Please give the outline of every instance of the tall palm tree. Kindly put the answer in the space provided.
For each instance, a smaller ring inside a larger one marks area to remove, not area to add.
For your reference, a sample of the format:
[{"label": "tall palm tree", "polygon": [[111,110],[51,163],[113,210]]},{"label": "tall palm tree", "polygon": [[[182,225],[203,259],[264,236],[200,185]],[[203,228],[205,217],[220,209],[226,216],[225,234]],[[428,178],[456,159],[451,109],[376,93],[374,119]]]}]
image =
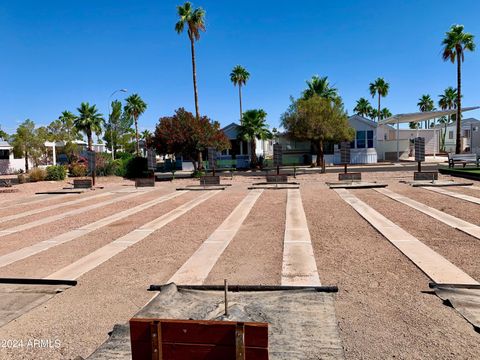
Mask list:
[{"label": "tall palm tree", "polygon": [[99,113],[95,105],[90,106],[88,102],[82,102],[80,106],[77,110],[79,114],[74,121],[74,125],[78,131],[81,131],[85,133],[87,137],[88,148],[91,152],[92,148],[93,133],[100,134],[102,130],[102,125],[104,121],[103,115]]},{"label": "tall palm tree", "polygon": [[186,25],[188,29],[187,33],[190,40],[191,49],[192,67],[193,76],[194,94],[196,115],[197,121],[200,117],[198,102],[198,96],[196,74],[195,49],[194,43],[200,39],[200,31],[205,31],[205,11],[200,7],[194,10],[191,3],[187,1],[183,6],[177,6],[177,12],[180,20],[175,25],[175,29],[178,34],[182,33]]},{"label": "tall palm tree", "polygon": [[[427,94],[423,94],[419,99],[417,105],[418,106],[420,111],[423,112],[429,112],[434,110],[435,108],[433,99]],[[426,130],[428,127],[428,120],[424,122]]]},{"label": "tall palm tree", "polygon": [[336,88],[330,86],[327,76],[323,77],[319,77],[318,75],[314,75],[311,80],[306,80],[307,88],[303,93],[304,100],[311,97],[315,94],[323,98],[333,101],[339,98],[338,91]]},{"label": "tall palm tree", "polygon": [[474,36],[472,34],[464,32],[464,25],[452,25],[449,31],[445,33],[445,37],[442,42],[443,48],[442,58],[445,62],[449,60],[453,63],[457,62],[457,95],[456,136],[456,154],[461,153],[462,148],[461,147],[461,64],[464,60],[464,54],[466,50],[471,51],[475,50]]},{"label": "tall palm tree", "polygon": [[266,140],[272,138],[272,133],[270,132],[266,123],[266,117],[267,115],[265,111],[261,109],[256,109],[252,110],[248,110],[244,112],[238,134],[238,139],[245,141],[250,141],[251,147],[251,166],[254,167],[258,164],[256,153],[256,139]]},{"label": "tall palm tree", "polygon": [[242,100],[241,87],[245,85],[248,80],[250,76],[250,74],[245,68],[240,65],[238,65],[233,68],[231,73],[230,74],[230,79],[234,86],[238,85],[239,91],[240,116],[240,121],[243,113],[242,108]]},{"label": "tall palm tree", "polygon": [[[444,93],[439,95],[439,99],[438,103],[439,107],[443,110],[449,110],[457,108],[457,98],[458,94],[456,89],[452,87],[449,87],[444,90]],[[442,150],[444,150],[446,133],[448,124],[450,124],[452,119],[452,115],[447,115],[449,116],[443,118],[440,122],[444,125],[444,129],[442,135]]]},{"label": "tall palm tree", "polygon": [[370,116],[373,109],[369,101],[363,97],[358,100],[357,101],[355,108],[353,110],[356,114],[364,117],[368,117]]},{"label": "tall palm tree", "polygon": [[378,120],[380,120],[381,110],[381,97],[385,97],[388,95],[389,87],[389,83],[387,83],[384,79],[379,77],[374,82],[369,84],[369,90],[372,97],[373,99],[377,94],[378,96],[378,107],[377,114]]},{"label": "tall palm tree", "polygon": [[135,128],[136,150],[136,154],[138,157],[140,153],[139,148],[138,120],[139,116],[144,113],[148,105],[143,101],[139,95],[135,93],[131,95],[125,99],[126,103],[124,107],[124,111],[126,115],[134,120]]}]

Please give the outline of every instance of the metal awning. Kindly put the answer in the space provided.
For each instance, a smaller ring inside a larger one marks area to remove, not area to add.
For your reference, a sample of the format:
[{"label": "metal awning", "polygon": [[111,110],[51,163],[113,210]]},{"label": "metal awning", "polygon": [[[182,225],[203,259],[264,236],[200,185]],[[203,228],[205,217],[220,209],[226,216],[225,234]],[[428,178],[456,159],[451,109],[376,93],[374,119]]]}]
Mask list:
[{"label": "metal awning", "polygon": [[[385,119],[379,121],[378,125],[396,124],[401,123],[420,122],[432,119],[450,115],[455,114],[457,110],[455,108],[450,110],[446,110],[426,112],[419,112],[402,114],[398,114]],[[475,110],[480,108],[480,106],[473,107],[466,107],[461,109],[462,112],[468,111]]]}]

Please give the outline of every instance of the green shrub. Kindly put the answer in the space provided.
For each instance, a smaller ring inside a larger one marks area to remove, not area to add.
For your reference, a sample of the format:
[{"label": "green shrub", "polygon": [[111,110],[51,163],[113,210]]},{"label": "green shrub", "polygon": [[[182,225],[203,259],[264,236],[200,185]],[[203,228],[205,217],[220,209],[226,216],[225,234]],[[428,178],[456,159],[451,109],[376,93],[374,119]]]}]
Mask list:
[{"label": "green shrub", "polygon": [[71,167],[70,174],[73,177],[85,177],[87,174],[88,170],[86,165],[82,164],[75,164]]},{"label": "green shrub", "polygon": [[46,171],[44,169],[38,168],[33,168],[28,174],[28,178],[30,182],[44,181],[47,175]]},{"label": "green shrub", "polygon": [[201,170],[196,170],[192,173],[192,177],[197,178],[199,178],[206,175],[205,171]]},{"label": "green shrub", "polygon": [[134,157],[127,162],[126,166],[126,170],[125,177],[129,179],[141,178],[145,178],[149,176],[148,166],[147,159],[143,157]]},{"label": "green shrub", "polygon": [[66,176],[67,171],[65,166],[60,165],[56,165],[54,166],[48,166],[46,169],[46,179],[48,180],[57,181],[64,180]]}]

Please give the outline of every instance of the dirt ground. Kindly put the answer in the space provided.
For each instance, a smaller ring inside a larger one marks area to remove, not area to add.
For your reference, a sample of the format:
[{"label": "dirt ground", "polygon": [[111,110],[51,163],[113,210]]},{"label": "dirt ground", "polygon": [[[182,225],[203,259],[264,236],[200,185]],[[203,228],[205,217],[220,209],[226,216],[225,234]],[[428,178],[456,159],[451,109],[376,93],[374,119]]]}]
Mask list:
[{"label": "dirt ground", "polygon": [[[453,309],[446,306],[428,288],[428,278],[324,183],[337,181],[337,174],[301,174],[295,179],[301,183],[301,193],[320,279],[324,285],[338,285],[339,291],[336,297],[336,313],[346,359],[480,359],[480,334]],[[106,339],[114,324],[127,322],[154,294],[146,290],[150,284],[163,284],[169,279],[248,194],[247,186],[263,178],[237,176],[232,180],[221,180],[233,185],[82,276],[77,285],[0,328],[0,339],[58,339],[61,343],[60,348],[38,349],[8,349],[0,347],[0,359],[73,359],[77,356],[86,357]],[[279,284],[281,278],[287,190],[265,190],[255,204],[234,238],[219,259],[206,280],[207,284],[221,284],[226,277],[230,283],[253,284]],[[200,196],[202,192],[191,191],[43,252],[0,268],[0,277],[45,277],[118,238]],[[480,273],[478,240],[370,189],[351,191],[359,198],[479,281]],[[129,199],[0,238],[0,255],[23,248],[175,191],[176,187],[195,183],[194,179],[155,183],[157,188]],[[49,197],[40,202],[20,205],[15,204],[39,199],[32,194],[39,189],[55,189],[66,185],[59,183],[20,184],[20,195],[0,194],[0,217],[112,191],[105,197],[61,207],[0,224],[1,229],[127,195],[115,191],[133,188],[132,183],[118,178],[100,179],[104,189],[73,196]],[[480,226],[480,205],[399,183],[412,177],[410,172],[394,172],[364,172],[363,179],[367,181],[387,182],[391,190]],[[480,198],[480,190],[447,188]]]}]

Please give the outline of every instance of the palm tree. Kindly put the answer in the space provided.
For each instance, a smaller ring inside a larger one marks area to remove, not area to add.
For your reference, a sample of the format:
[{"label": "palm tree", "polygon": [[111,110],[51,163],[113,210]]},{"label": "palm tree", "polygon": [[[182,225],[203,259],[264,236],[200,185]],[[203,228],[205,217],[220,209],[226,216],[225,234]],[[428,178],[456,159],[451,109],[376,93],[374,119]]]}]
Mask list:
[{"label": "palm tree", "polygon": [[124,107],[124,111],[126,115],[134,120],[135,127],[136,149],[136,154],[138,157],[140,153],[139,148],[138,120],[139,116],[144,113],[148,105],[143,101],[139,95],[135,93],[131,95],[125,99],[126,103]]},{"label": "palm tree", "polygon": [[266,123],[266,117],[267,115],[265,111],[261,109],[256,109],[252,110],[248,110],[244,112],[238,134],[238,139],[245,141],[250,141],[251,147],[251,166],[254,167],[257,165],[256,147],[256,139],[266,140],[272,138],[272,133],[270,132]]},{"label": "palm tree", "polygon": [[324,77],[319,77],[318,75],[314,75],[311,80],[307,80],[306,83],[308,87],[303,93],[303,99],[307,99],[313,96],[313,95],[317,95],[323,98],[333,101],[339,98],[337,88],[330,87],[327,75]]},{"label": "palm tree", "polygon": [[[423,94],[419,99],[417,105],[418,106],[420,111],[423,112],[429,112],[434,110],[435,108],[433,99],[431,99],[430,95],[427,94]],[[428,127],[428,121],[424,122],[426,130]]]},{"label": "palm tree", "polygon": [[175,25],[175,29],[178,34],[182,33],[186,24],[188,29],[187,33],[190,40],[191,49],[192,67],[193,76],[194,94],[196,115],[197,121],[200,117],[198,102],[198,97],[196,75],[195,50],[194,43],[200,39],[200,31],[205,31],[205,11],[200,7],[194,10],[191,3],[187,1],[183,6],[177,6],[177,12],[180,19]]},{"label": "palm tree", "polygon": [[150,131],[148,129],[144,130],[141,134],[141,138],[144,140],[148,140],[152,135],[151,131]]},{"label": "palm tree", "polygon": [[369,84],[369,90],[372,97],[373,99],[377,94],[378,96],[378,109],[376,115],[377,113],[378,120],[380,120],[381,110],[381,97],[385,97],[388,95],[389,87],[389,83],[387,83],[384,79],[379,77],[374,82]]},{"label": "palm tree", "polygon": [[356,114],[365,117],[369,117],[371,114],[373,109],[369,101],[363,97],[358,100],[357,101],[355,108],[353,110]]},{"label": "palm tree", "polygon": [[380,119],[383,119],[381,120],[388,118],[392,116],[392,114],[388,108],[383,108],[380,112]]},{"label": "palm tree", "polygon": [[245,85],[248,80],[250,76],[249,72],[244,68],[240,65],[236,65],[238,66],[235,66],[230,74],[230,79],[234,86],[238,85],[239,89],[239,93],[240,115],[240,120],[242,117],[242,102],[241,87]]},{"label": "palm tree", "polygon": [[[457,98],[458,94],[456,89],[452,87],[448,87],[448,88],[444,90],[444,93],[439,95],[439,99],[438,103],[439,107],[443,110],[449,110],[457,108]],[[447,127],[451,122],[451,115],[449,115],[440,120],[440,123],[444,125],[444,130],[442,134],[442,145],[441,143],[442,150],[444,150]]]},{"label": "palm tree", "polygon": [[102,114],[98,113],[98,110],[95,105],[90,106],[88,102],[82,102],[80,106],[77,110],[79,114],[74,121],[74,125],[78,131],[82,131],[87,135],[88,148],[91,152],[92,146],[93,133],[99,134],[102,130],[102,124],[104,123],[104,119]]},{"label": "palm tree", "polygon": [[464,32],[464,25],[452,25],[449,31],[445,33],[445,37],[442,42],[443,48],[442,58],[445,62],[449,60],[453,63],[457,62],[457,95],[456,136],[456,152],[457,154],[461,153],[462,148],[461,147],[461,64],[464,60],[464,54],[466,50],[471,51],[475,51],[475,44],[473,41],[474,37],[472,34]]}]

